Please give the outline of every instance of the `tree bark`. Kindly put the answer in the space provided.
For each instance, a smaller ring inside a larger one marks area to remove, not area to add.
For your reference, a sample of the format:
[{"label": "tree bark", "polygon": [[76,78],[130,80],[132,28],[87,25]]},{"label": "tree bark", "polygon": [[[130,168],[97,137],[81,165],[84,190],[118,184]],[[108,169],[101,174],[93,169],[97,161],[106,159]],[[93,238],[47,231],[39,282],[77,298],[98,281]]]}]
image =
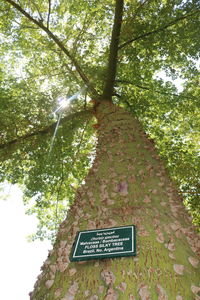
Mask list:
[{"label": "tree bark", "polygon": [[[55,244],[43,266],[43,271],[39,276],[30,300],[55,300],[104,299],[108,300],[115,299],[146,300],[150,299],[169,300],[175,299],[179,300],[200,299],[198,293],[200,289],[198,285],[198,262],[199,241],[190,219],[174,186],[171,182],[164,167],[157,154],[152,143],[144,133],[138,122],[129,113],[107,101],[101,101],[95,112],[98,122],[97,129],[98,141],[94,163],[83,185],[78,189],[75,202],[71,208],[65,221],[61,224]],[[137,225],[137,257],[116,258],[83,262],[69,262],[69,256],[77,231],[98,228],[106,228],[116,226]]]}]

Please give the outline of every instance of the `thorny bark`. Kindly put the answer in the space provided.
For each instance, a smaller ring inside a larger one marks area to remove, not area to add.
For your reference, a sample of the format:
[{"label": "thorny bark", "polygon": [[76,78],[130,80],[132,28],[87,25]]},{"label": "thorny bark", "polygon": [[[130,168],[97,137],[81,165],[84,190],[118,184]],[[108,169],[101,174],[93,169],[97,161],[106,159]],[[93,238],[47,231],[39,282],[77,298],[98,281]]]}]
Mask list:
[{"label": "thorny bark", "polygon": [[[198,269],[199,239],[193,228],[189,217],[175,188],[168,177],[166,171],[156,153],[152,143],[143,132],[138,123],[130,114],[115,106],[110,102],[102,101],[96,109],[95,115],[98,121],[98,141],[95,160],[84,184],[77,191],[76,199],[65,221],[61,224],[55,244],[43,266],[43,271],[39,276],[30,300],[54,300],[104,299],[109,300],[113,299],[146,300],[152,299],[167,300],[199,300]],[[98,228],[106,228],[116,226],[130,225],[134,223],[137,227],[137,257],[130,257],[73,263],[69,263],[69,256],[77,231]]]}]

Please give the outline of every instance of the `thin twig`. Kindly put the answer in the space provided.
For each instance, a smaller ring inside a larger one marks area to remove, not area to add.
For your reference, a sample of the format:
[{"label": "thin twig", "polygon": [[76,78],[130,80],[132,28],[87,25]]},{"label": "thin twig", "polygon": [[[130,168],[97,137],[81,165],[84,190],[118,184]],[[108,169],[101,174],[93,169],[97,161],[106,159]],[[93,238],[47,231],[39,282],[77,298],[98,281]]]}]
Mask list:
[{"label": "thin twig", "polygon": [[0,9],[0,13],[1,12],[5,13],[6,11],[6,13],[9,12],[10,12],[10,8],[6,9]]},{"label": "thin twig", "polygon": [[181,97],[179,96],[190,99],[192,98],[194,99],[198,99],[192,96],[188,96],[181,94],[181,95],[173,93],[165,92],[164,91],[162,92],[158,90],[149,88],[149,87],[144,86],[136,84],[134,84],[134,83],[127,80],[116,80],[116,82],[128,84],[132,85],[141,89],[152,91],[156,93],[162,94],[164,95],[168,95],[170,96]]},{"label": "thin twig", "polygon": [[39,15],[41,23],[43,20],[43,18],[38,6],[37,5],[34,1],[30,0],[29,0],[33,5],[36,9]]},{"label": "thin twig", "polygon": [[57,222],[58,220],[58,205],[60,193],[59,194],[62,185],[64,181],[64,165],[62,160],[61,174],[61,178],[59,182],[59,185],[57,189],[56,205],[55,215],[56,219]]},{"label": "thin twig", "polygon": [[84,100],[84,110],[88,109],[87,108],[87,100],[86,102],[87,98],[87,91],[86,89]]},{"label": "thin twig", "polygon": [[[13,22],[21,26],[21,28],[28,29],[33,29],[38,30],[38,27],[36,27],[25,25],[21,25],[21,23],[16,20],[13,20]],[[21,50],[21,49],[20,48],[20,50]],[[10,50],[9,49],[9,51],[10,51]],[[15,49],[15,51],[16,51],[16,50]],[[30,50],[29,49],[29,51],[30,51]]]},{"label": "thin twig", "polygon": [[75,158],[72,164],[73,167],[76,161],[77,161],[80,150],[81,145],[83,141],[84,135],[89,122],[89,121],[90,120],[86,121],[86,124],[84,128],[83,127],[83,132],[82,132],[79,144],[77,148],[77,150],[74,155],[74,159]]},{"label": "thin twig", "polygon": [[66,68],[73,77],[76,82],[79,83],[79,79],[78,78],[75,74],[70,67],[71,66],[69,66],[65,63],[62,65],[66,67]]},{"label": "thin twig", "polygon": [[88,16],[87,13],[84,19],[83,24],[83,25],[80,31],[79,32],[79,33],[74,42],[73,45],[72,50],[73,48],[73,54],[76,52],[77,46],[80,40],[81,36],[83,36],[85,28],[86,28],[87,20]]}]

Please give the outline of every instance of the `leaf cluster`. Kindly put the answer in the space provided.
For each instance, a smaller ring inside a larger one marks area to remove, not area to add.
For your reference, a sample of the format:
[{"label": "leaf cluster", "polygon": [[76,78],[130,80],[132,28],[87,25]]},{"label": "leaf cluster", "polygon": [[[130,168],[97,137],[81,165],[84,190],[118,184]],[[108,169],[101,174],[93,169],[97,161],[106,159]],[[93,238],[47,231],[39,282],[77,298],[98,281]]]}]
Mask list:
[{"label": "leaf cluster", "polygon": [[[77,185],[81,183],[92,161],[95,143],[95,136],[91,126],[92,119],[86,94],[102,96],[108,76],[108,62],[110,47],[113,42],[111,38],[115,13],[115,5],[123,0],[93,0],[45,1],[39,0],[21,1],[3,0],[0,4],[0,50],[1,54],[0,73],[0,100],[1,154],[0,179],[23,185],[26,203],[29,208],[29,213],[36,213],[40,221],[36,237],[44,238],[50,230],[55,231],[73,199]],[[119,40],[118,54],[113,64],[117,65],[117,74],[112,88],[114,91],[113,102],[131,111],[142,123],[145,129],[155,140],[160,154],[165,160],[171,175],[176,181],[188,207],[192,213],[196,224],[200,223],[199,208],[200,182],[199,149],[199,84],[198,80],[199,71],[197,66],[200,46],[199,32],[200,22],[199,17],[200,5],[198,0],[185,1],[177,0],[125,0],[120,35],[113,38]],[[56,110],[58,97],[69,97],[81,90],[82,93],[63,114],[51,152],[50,150],[52,139],[56,126],[56,120],[51,118],[52,112]],[[173,82],[177,77],[185,80],[183,92],[178,92]],[[163,80],[157,76],[161,70],[171,77],[171,81]]]}]

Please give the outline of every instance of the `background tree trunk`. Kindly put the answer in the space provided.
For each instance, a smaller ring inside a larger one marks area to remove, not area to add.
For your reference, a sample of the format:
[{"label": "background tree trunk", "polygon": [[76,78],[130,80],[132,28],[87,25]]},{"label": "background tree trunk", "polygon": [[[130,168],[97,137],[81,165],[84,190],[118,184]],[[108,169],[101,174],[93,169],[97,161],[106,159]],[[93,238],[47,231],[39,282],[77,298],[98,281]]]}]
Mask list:
[{"label": "background tree trunk", "polygon": [[[66,220],[61,224],[55,245],[48,258],[43,265],[43,271],[39,276],[34,290],[31,294],[31,300],[37,300],[108,299],[140,299],[179,300],[200,299],[198,295],[199,290],[198,283],[198,238],[191,224],[191,220],[186,211],[179,196],[156,153],[153,142],[146,137],[137,121],[133,119],[132,115],[117,107],[110,102],[102,101],[96,109],[98,140],[96,155],[93,165],[83,185],[78,189],[75,202],[70,211]],[[137,225],[137,257],[131,257],[99,260],[75,263],[69,262],[69,256],[77,231],[81,230],[128,225]]]}]

